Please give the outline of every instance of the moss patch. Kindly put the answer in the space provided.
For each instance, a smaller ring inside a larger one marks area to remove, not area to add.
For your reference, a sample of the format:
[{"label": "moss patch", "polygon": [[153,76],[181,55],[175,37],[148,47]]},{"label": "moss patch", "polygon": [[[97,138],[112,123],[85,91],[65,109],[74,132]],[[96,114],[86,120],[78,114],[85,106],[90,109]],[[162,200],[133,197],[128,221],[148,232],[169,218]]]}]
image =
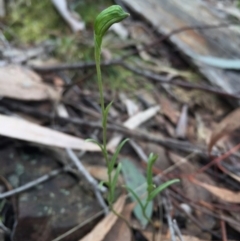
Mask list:
[{"label": "moss patch", "polygon": [[[18,0],[9,5],[8,10],[7,23],[9,27],[5,32],[6,37],[10,40],[16,39],[22,43],[33,43],[40,42],[44,40],[49,39],[51,35],[55,32],[55,34],[62,32],[66,32],[67,28],[65,23],[60,16],[56,11],[50,0],[46,0],[36,1],[30,0],[26,1]],[[13,37],[12,32],[14,35]]]}]

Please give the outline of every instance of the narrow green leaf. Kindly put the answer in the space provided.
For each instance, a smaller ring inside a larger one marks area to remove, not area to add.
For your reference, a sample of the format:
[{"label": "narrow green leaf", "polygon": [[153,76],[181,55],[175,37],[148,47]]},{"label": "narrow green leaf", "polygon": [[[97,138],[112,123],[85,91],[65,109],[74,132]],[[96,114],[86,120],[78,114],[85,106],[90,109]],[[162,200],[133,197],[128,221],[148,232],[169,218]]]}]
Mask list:
[{"label": "narrow green leaf", "polygon": [[104,150],[102,145],[97,141],[93,139],[90,138],[85,140],[87,142],[91,142],[99,146],[103,154],[104,152]]},{"label": "narrow green leaf", "polygon": [[109,167],[108,167],[110,172],[112,171],[116,162],[118,156],[122,148],[127,141],[129,141],[128,137],[127,139],[124,139],[118,146],[114,154],[111,159],[111,161]]},{"label": "narrow green leaf", "polygon": [[120,162],[118,165],[115,173],[111,183],[110,184],[110,192],[109,194],[110,198],[110,202],[111,204],[114,200],[113,201],[114,197],[115,189],[116,187],[119,175],[122,168],[122,166]]},{"label": "narrow green leaf", "polygon": [[[134,191],[139,198],[141,201],[142,199],[142,204],[145,205],[147,201],[147,190],[146,179],[144,176],[138,169],[130,160],[126,159],[122,160],[121,159],[123,176],[124,177],[126,184],[127,187]],[[148,224],[148,220],[144,217],[140,204],[137,204],[134,209],[134,213],[136,217],[140,222],[143,227],[144,227]],[[154,202],[150,201],[147,206],[146,209],[146,216],[150,219],[152,215],[153,209],[153,203]],[[130,196],[132,200],[138,202],[137,200],[131,192]]]},{"label": "narrow green leaf", "polygon": [[122,168],[122,164],[120,163],[119,163],[116,170],[115,174],[112,181],[112,185],[115,189],[118,179],[118,177]]},{"label": "narrow green leaf", "polygon": [[143,213],[144,211],[144,207],[142,203],[142,202],[138,196],[134,191],[134,189],[133,191],[130,187],[124,186],[129,192],[133,195],[137,202],[140,206],[142,210]]},{"label": "narrow green leaf", "polygon": [[169,181],[168,181],[165,183],[159,186],[155,189],[150,194],[148,198],[149,201],[153,200],[158,194],[171,185],[175,183],[180,182],[180,180],[178,179],[174,179]]},{"label": "narrow green leaf", "polygon": [[107,122],[108,114],[111,107],[113,103],[113,101],[111,101],[106,107],[103,114],[103,126],[106,126]]},{"label": "narrow green leaf", "polygon": [[109,112],[109,111],[113,103],[113,101],[112,101],[106,106],[105,111],[105,113],[104,113],[107,117]]},{"label": "narrow green leaf", "polygon": [[152,168],[158,157],[158,156],[152,153],[151,152],[148,159],[147,168],[147,179],[148,187],[151,189],[147,191],[150,191],[148,192],[152,191],[151,188],[153,187],[152,174]]},{"label": "narrow green leaf", "polygon": [[116,187],[119,175],[122,168],[122,164],[120,162],[118,165],[112,181],[111,186],[113,189],[113,191]]}]

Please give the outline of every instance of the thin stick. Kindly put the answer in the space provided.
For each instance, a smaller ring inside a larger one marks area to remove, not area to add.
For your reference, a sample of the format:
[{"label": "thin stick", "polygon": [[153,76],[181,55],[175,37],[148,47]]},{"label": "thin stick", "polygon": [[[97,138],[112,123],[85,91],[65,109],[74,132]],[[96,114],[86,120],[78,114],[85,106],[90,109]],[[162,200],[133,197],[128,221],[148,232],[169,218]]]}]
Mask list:
[{"label": "thin stick", "polygon": [[183,238],[180,230],[176,220],[174,218],[173,223],[173,225],[174,229],[180,240],[180,241],[184,241],[184,239]]},{"label": "thin stick", "polygon": [[[44,67],[38,66],[29,66],[29,67],[38,72],[43,73],[58,71],[67,70],[72,70],[87,69],[96,68],[96,63],[92,61],[93,62],[79,62],[68,64],[61,64],[49,66],[42,66]],[[117,60],[113,60],[113,61],[102,62],[101,65],[101,67],[106,67],[114,65],[119,65],[122,61]]]},{"label": "thin stick", "polygon": [[70,148],[66,148],[66,151],[69,157],[76,166],[81,174],[87,181],[91,186],[100,205],[103,209],[106,216],[107,215],[109,211],[107,206],[101,194],[100,189],[98,183],[89,173],[85,168],[79,159],[76,155]]},{"label": "thin stick", "polygon": [[2,222],[1,220],[0,223],[0,229],[2,229],[3,230],[5,234],[9,235],[11,233],[10,229],[5,226]]},{"label": "thin stick", "polygon": [[170,230],[171,238],[172,241],[176,241],[176,237],[175,235],[173,222],[170,214],[172,206],[171,205],[164,196],[162,200],[163,202],[163,203],[166,213],[167,220],[169,229]]},{"label": "thin stick", "polygon": [[18,194],[34,187],[48,180],[53,177],[54,177],[63,172],[68,170],[69,168],[69,166],[65,166],[65,167],[61,169],[57,169],[52,171],[47,174],[43,175],[42,177],[38,178],[33,181],[29,182],[24,185],[17,188],[0,194],[0,199],[2,199]]},{"label": "thin stick", "polygon": [[[226,226],[225,222],[221,217],[220,221],[221,231],[222,237],[222,241],[228,241],[227,236],[226,230]],[[223,216],[221,214],[220,212],[220,216]]]},{"label": "thin stick", "polygon": [[227,92],[223,91],[220,90],[214,87],[207,85],[190,84],[190,83],[183,81],[175,80],[175,81],[171,78],[165,77],[167,76],[162,76],[149,71],[144,70],[144,71],[136,67],[133,67],[123,62],[120,65],[127,69],[136,74],[140,75],[158,82],[162,84],[174,85],[185,89],[195,89],[206,92],[218,95],[235,99],[240,99],[240,95],[231,94]]}]

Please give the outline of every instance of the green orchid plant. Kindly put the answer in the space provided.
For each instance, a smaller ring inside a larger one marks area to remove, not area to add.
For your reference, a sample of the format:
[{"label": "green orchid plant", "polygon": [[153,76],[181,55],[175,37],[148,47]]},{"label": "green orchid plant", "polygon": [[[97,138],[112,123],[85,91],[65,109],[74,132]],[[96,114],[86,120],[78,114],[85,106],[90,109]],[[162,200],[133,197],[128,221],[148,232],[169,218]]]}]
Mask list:
[{"label": "green orchid plant", "polygon": [[[110,102],[105,108],[103,93],[103,88],[101,72],[100,64],[101,62],[101,52],[102,40],[107,30],[115,23],[119,22],[123,20],[129,16],[129,14],[123,11],[121,7],[117,5],[113,5],[102,11],[97,17],[95,21],[94,28],[95,57],[96,65],[98,86],[100,95],[100,100],[102,115],[102,128],[103,132],[102,136],[103,142],[102,144],[94,140],[88,139],[99,146],[102,152],[107,165],[108,173],[108,181],[104,183],[108,186],[109,190],[108,193],[107,198],[109,205],[111,211],[113,211],[113,205],[115,194],[115,190],[121,169],[121,165],[120,162],[117,166],[116,171],[115,170],[116,161],[120,151],[123,146],[128,140],[128,139],[123,140],[117,148],[115,152],[110,159],[107,149],[107,119],[110,108],[113,102]],[[115,171],[114,176],[113,171]]]},{"label": "green orchid plant", "polygon": [[[108,173],[108,181],[101,183],[107,185],[109,190],[107,196],[107,198],[110,210],[119,216],[113,209],[113,205],[115,197],[115,191],[119,175],[121,171],[121,163],[117,163],[117,159],[120,152],[125,143],[129,140],[125,138],[119,145],[114,153],[110,159],[107,149],[107,120],[109,111],[111,106],[113,102],[110,102],[105,108],[103,93],[103,87],[100,64],[101,62],[101,53],[102,41],[105,34],[110,27],[115,23],[119,22],[123,20],[129,16],[129,14],[123,11],[121,7],[117,5],[113,5],[102,11],[97,17],[95,21],[94,28],[95,59],[96,63],[97,77],[98,85],[100,96],[100,102],[102,114],[102,143],[96,142],[98,141],[91,139],[87,140],[90,141],[98,145],[101,150],[107,165]],[[152,169],[153,163],[157,160],[157,156],[153,154],[150,154],[148,162],[147,174],[148,196],[146,204],[141,202],[141,197],[138,197],[136,193],[131,189],[127,187],[126,188],[136,199],[140,205],[143,213],[146,217],[145,211],[148,204],[157,194],[166,188],[170,185],[178,181],[179,180],[172,180],[156,188],[153,183]],[[115,167],[116,163],[117,165],[116,170]]]},{"label": "green orchid plant", "polygon": [[153,175],[152,168],[154,164],[158,158],[158,156],[152,153],[151,153],[148,158],[147,167],[147,186],[146,201],[142,201],[141,196],[140,198],[134,190],[126,186],[126,188],[132,195],[140,206],[142,211],[143,215],[148,222],[152,223],[151,219],[147,216],[146,211],[147,208],[149,204],[157,195],[163,191],[168,187],[173,184],[179,182],[179,179],[175,179],[168,181],[157,187],[156,186],[154,183],[153,179]]}]

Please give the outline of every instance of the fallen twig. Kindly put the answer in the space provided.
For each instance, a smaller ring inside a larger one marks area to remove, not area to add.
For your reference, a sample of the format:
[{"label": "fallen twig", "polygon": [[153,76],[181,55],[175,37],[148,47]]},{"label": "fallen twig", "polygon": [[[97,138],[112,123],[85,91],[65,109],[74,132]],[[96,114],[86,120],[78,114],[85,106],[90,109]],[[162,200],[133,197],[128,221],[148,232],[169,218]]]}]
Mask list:
[{"label": "fallen twig", "polygon": [[180,240],[180,241],[184,241],[180,230],[176,220],[174,218],[173,223],[174,229]]},{"label": "fallen twig", "polygon": [[[226,225],[224,220],[222,219],[221,218],[220,223],[222,236],[222,240],[224,241],[228,241],[226,229]],[[223,216],[221,214],[220,212],[220,216]]]},{"label": "fallen twig", "polygon": [[38,178],[33,181],[29,182],[24,185],[14,189],[0,194],[0,199],[2,199],[18,194],[34,187],[50,179],[51,178],[56,176],[62,172],[67,171],[69,168],[69,166],[65,166],[64,168],[58,169],[52,171],[47,174],[43,175],[42,177]]},{"label": "fallen twig", "polygon": [[[95,68],[96,67],[96,63],[92,61],[93,62],[78,62],[69,64],[63,63],[65,64],[61,64],[49,66],[38,66],[30,65],[29,67],[36,71],[37,72],[44,73],[57,71],[70,70],[77,70],[84,69]],[[123,62],[118,60],[114,60],[112,61],[102,62],[101,65],[102,67],[106,67],[114,65],[118,65],[122,63]]]},{"label": "fallen twig", "polygon": [[70,148],[67,148],[66,151],[69,157],[76,166],[81,174],[88,182],[91,186],[100,205],[104,210],[104,212],[107,216],[108,212],[108,208],[101,194],[100,189],[100,188],[97,181],[91,176],[82,164],[81,162],[75,154]]},{"label": "fallen twig", "polygon": [[149,71],[143,70],[138,69],[140,68],[133,67],[123,62],[122,61],[121,66],[122,66],[136,74],[140,75],[158,82],[162,84],[166,84],[173,85],[186,89],[195,89],[206,92],[211,93],[222,96],[236,99],[240,99],[240,95],[236,95],[225,92],[208,85],[204,85],[192,84],[189,83],[184,81],[174,80],[176,78],[171,78],[164,76],[159,75]]},{"label": "fallen twig", "polygon": [[172,241],[176,241],[176,238],[174,230],[174,225],[171,217],[171,213],[170,215],[172,207],[170,203],[165,196],[164,198],[163,196],[162,200],[166,214],[169,230],[170,230],[171,238]]},{"label": "fallen twig", "polygon": [[2,222],[1,220],[0,222],[0,229],[2,229],[5,234],[9,235],[11,233],[10,229],[5,226]]}]

